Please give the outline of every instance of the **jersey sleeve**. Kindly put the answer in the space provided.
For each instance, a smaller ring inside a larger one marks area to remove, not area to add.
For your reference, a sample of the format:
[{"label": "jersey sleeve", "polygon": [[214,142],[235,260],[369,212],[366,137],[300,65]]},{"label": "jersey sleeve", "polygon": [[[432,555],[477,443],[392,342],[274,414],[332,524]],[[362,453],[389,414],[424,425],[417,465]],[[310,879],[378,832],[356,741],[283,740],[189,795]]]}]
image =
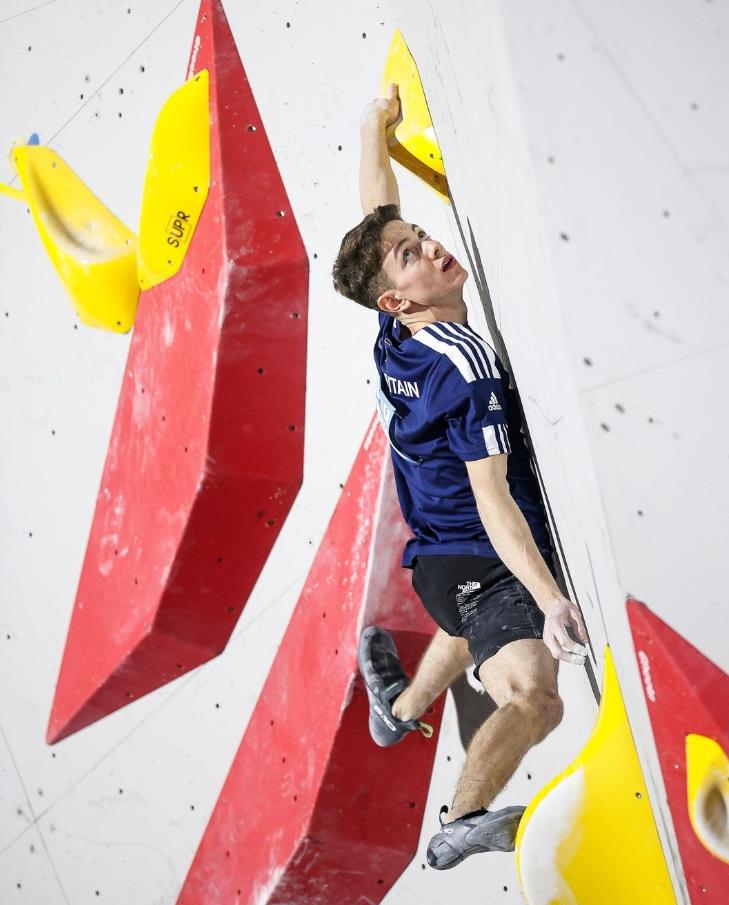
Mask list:
[{"label": "jersey sleeve", "polygon": [[450,360],[444,359],[434,373],[429,393],[429,419],[443,419],[448,444],[452,452],[464,461],[472,461],[492,455],[512,453],[507,427],[506,389],[502,376],[467,378]]}]

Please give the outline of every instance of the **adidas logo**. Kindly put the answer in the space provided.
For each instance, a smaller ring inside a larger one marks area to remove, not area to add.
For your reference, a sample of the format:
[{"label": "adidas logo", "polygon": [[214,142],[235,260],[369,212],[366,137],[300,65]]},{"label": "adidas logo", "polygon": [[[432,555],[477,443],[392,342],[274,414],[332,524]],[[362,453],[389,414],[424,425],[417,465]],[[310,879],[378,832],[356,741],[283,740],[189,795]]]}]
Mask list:
[{"label": "adidas logo", "polygon": [[496,396],[494,392],[492,391],[489,402],[488,409],[490,411],[502,410],[502,406],[500,405]]}]

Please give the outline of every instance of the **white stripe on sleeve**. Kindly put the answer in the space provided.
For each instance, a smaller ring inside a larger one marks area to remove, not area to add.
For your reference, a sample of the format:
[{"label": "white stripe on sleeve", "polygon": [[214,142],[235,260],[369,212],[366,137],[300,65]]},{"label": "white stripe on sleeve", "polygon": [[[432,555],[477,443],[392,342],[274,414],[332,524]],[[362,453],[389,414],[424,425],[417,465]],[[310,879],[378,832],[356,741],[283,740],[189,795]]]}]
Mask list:
[{"label": "white stripe on sleeve", "polygon": [[508,435],[508,431],[505,425],[502,424],[497,426],[499,432],[501,436],[502,444],[502,448],[503,452],[507,453],[511,453],[511,448],[509,439]]},{"label": "white stripe on sleeve", "polygon": [[502,451],[496,436],[495,427],[493,426],[489,426],[482,429],[488,455],[493,455],[501,453]]}]

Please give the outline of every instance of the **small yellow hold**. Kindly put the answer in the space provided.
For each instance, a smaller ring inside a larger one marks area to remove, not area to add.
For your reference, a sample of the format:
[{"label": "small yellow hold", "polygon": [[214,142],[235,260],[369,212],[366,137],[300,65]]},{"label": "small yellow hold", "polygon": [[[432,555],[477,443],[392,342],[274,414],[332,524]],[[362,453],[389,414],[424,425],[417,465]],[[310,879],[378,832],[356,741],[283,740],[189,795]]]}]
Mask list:
[{"label": "small yellow hold", "polygon": [[695,833],[707,850],[718,859],[729,864],[729,759],[720,745],[711,738],[696,734],[689,734],[686,739],[687,791],[689,816]]},{"label": "small yellow hold", "polygon": [[0,183],[0,193],[4,194],[12,198],[23,201],[25,200],[25,195],[22,191],[4,183]]},{"label": "small yellow hold", "polygon": [[444,200],[450,203],[447,181],[442,156],[437,142],[422,83],[414,60],[399,29],[395,31],[389,50],[381,82],[381,95],[386,96],[391,83],[397,83],[401,107],[402,120],[388,130],[388,141],[390,156],[419,177]]}]

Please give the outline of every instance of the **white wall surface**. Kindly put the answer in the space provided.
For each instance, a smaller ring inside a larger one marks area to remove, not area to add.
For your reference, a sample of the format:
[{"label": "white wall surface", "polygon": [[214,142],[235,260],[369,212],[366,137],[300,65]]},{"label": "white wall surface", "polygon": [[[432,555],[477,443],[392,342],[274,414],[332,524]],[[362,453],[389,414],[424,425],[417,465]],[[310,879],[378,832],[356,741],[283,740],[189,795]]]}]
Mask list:
[{"label": "white wall surface", "polygon": [[[371,348],[375,316],[333,293],[329,272],[343,233],[360,219],[357,186],[359,113],[377,88],[391,34],[398,24],[428,58],[436,47],[444,60],[441,86],[424,77],[460,217],[471,221],[538,455],[578,587],[586,587],[590,559],[580,547],[574,500],[597,499],[590,534],[598,543],[598,589],[583,599],[595,638],[613,632],[646,759],[651,745],[621,608],[626,592],[636,594],[726,669],[722,514],[728,504],[725,381],[727,249],[727,9],[717,2],[619,4],[557,0],[484,4],[476,22],[469,3],[455,16],[437,2],[419,5],[327,2],[258,4],[227,0],[228,16],[311,261],[305,484],[226,651],[220,658],[49,749],[43,738],[130,340],[80,326],[21,204],[0,197],[0,690],[0,903],[48,904],[97,902],[167,905],[175,900],[373,409]],[[0,9],[0,72],[3,88],[0,149],[37,130],[129,226],[137,226],[148,141],[158,109],[184,78],[197,2],[59,0],[38,4],[4,0]],[[418,855],[384,902],[436,904],[460,895],[496,903],[520,902],[511,856],[477,856],[445,874],[423,868],[425,846],[457,778],[462,753],[449,700]],[[563,670],[562,689],[569,711],[561,728],[528,756],[502,800],[523,801],[577,752],[594,719],[594,703],[584,672]],[[540,338],[527,330],[528,303],[517,290],[540,278],[557,316],[546,323],[561,344],[560,372],[568,382],[571,461],[557,458],[559,433],[545,428],[540,409],[553,421],[565,413],[541,389],[550,383],[529,365]],[[403,211],[467,260],[452,214],[434,195],[398,168]],[[455,72],[465,84],[487,48],[497,60],[473,116],[464,115]],[[488,326],[472,276],[468,284],[474,326]],[[519,204],[509,202],[509,178],[524,172]],[[569,486],[571,464],[593,483]],[[536,269],[516,278],[519,255]],[[611,611],[600,614],[597,598],[606,594]],[[501,111],[506,125],[488,118],[486,109]]]},{"label": "white wall surface", "polygon": [[[727,121],[720,106],[727,87],[726,11],[700,4],[643,5],[641,15],[631,6],[581,2],[482,4],[477,15],[469,3],[446,4],[431,0],[403,28],[420,68],[461,222],[468,224],[483,260],[493,305],[491,321],[503,336],[522,398],[576,597],[583,607],[596,648],[608,640],[614,651],[638,748],[657,809],[657,821],[680,884],[680,871],[624,607],[627,594],[638,596],[726,670],[726,618],[721,604],[724,536],[719,515],[728,503],[726,428],[711,413],[725,409],[727,240],[726,178],[705,182],[703,172],[726,173]],[[394,6],[404,20],[409,6],[397,1]],[[700,131],[704,140],[683,138]]]}]

